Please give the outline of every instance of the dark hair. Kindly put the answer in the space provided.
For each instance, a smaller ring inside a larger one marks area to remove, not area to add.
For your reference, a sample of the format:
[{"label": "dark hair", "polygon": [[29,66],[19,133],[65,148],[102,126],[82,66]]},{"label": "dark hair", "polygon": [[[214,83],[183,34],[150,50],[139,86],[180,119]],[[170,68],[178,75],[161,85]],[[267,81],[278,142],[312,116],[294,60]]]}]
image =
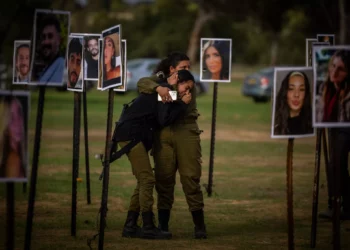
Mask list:
[{"label": "dark hair", "polygon": [[188,61],[190,60],[188,56],[185,54],[181,52],[173,52],[171,53],[159,63],[153,72],[154,74],[159,72],[161,71],[165,74],[166,78],[170,73],[170,66],[174,67],[174,68],[182,61]]},{"label": "dark hair", "polygon": [[79,38],[74,38],[70,41],[68,51],[68,56],[69,58],[70,54],[75,53],[78,55],[82,55],[82,45]]},{"label": "dark hair", "polygon": [[205,60],[206,60],[205,55],[206,50],[210,47],[214,47],[217,51],[218,50],[220,56],[222,60],[222,69],[220,73],[220,79],[228,79],[229,77],[229,67],[230,63],[229,61],[230,57],[229,54],[230,50],[229,43],[228,41],[215,40],[211,40],[207,42],[209,46],[206,48],[205,49],[203,53],[203,70],[206,71],[207,71]]},{"label": "dark hair", "polygon": [[[287,102],[287,97],[289,86],[289,79],[292,73],[295,73],[296,71],[290,71],[287,75],[283,80],[279,91],[277,96],[275,105],[276,109],[275,118],[275,126],[274,131],[276,135],[285,135],[290,134],[288,127],[288,119],[290,115],[290,109]],[[312,132],[311,107],[311,95],[310,84],[308,79],[305,73],[301,71],[297,71],[299,73],[303,75],[305,84],[305,95],[302,108],[299,114],[302,122],[301,127],[301,131],[305,131],[303,133]]]},{"label": "dark hair", "polygon": [[[350,51],[346,50],[339,50],[334,53],[329,62],[329,64],[333,63],[333,61],[335,57],[339,57],[342,61],[348,73],[346,77],[342,83],[340,85],[340,92],[339,97],[341,102],[344,97],[350,90]],[[335,87],[333,83],[331,83],[330,78],[329,71],[327,77],[325,84],[324,83],[323,95],[323,99],[326,105],[325,106],[327,105],[328,100],[326,100],[326,96],[329,91],[333,94],[336,92]]]},{"label": "dark hair", "polygon": [[177,70],[178,78],[178,83],[182,83],[190,80],[194,82],[195,82],[194,77],[191,73],[190,71],[186,70],[179,70],[178,72]]},{"label": "dark hair", "polygon": [[41,33],[46,26],[51,26],[51,25],[55,27],[58,33],[62,32],[61,31],[60,23],[56,16],[57,15],[51,14],[46,14],[43,18],[40,23],[41,31]]},{"label": "dark hair", "polygon": [[96,36],[86,36],[85,38],[84,36],[85,44],[85,49],[89,48],[88,47],[88,42],[91,40],[96,40],[97,42],[97,44],[99,44],[99,40],[97,39],[100,39]]},{"label": "dark hair", "polygon": [[19,45],[16,49],[16,56],[17,58],[18,54],[19,49],[24,48],[28,48],[29,49],[30,48],[28,44],[23,44]]}]

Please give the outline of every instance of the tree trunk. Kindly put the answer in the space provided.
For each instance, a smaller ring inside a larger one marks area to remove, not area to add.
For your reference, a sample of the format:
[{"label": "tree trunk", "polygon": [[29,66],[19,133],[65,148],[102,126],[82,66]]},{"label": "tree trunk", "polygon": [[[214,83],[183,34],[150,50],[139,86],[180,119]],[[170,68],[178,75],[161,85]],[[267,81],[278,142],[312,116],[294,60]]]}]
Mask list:
[{"label": "tree trunk", "polygon": [[345,1],[343,0],[339,0],[339,20],[340,24],[339,37],[339,44],[346,44],[346,31],[347,27],[346,22],[347,18],[345,10]]},{"label": "tree trunk", "polygon": [[191,63],[196,63],[197,61],[197,54],[199,43],[199,39],[200,33],[202,29],[206,22],[215,17],[213,12],[208,13],[201,7],[199,7],[199,9],[198,14],[191,33],[190,38],[187,54],[189,57],[191,61]]}]

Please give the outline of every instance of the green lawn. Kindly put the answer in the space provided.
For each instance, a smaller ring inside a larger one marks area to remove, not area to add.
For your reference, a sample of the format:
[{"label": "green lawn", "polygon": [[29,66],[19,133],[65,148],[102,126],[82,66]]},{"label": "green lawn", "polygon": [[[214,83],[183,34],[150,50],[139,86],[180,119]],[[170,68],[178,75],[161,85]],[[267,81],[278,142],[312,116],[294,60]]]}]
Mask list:
[{"label": "green lawn", "polygon": [[[192,240],[193,226],[179,179],[177,181],[175,203],[171,217],[170,228],[173,234],[173,240],[159,241],[121,238],[121,234],[130,198],[136,183],[130,169],[130,165],[125,155],[111,165],[107,220],[104,249],[236,249],[268,249],[279,250],[288,248],[286,193],[286,169],[287,139],[270,139],[271,103],[257,104],[250,99],[242,96],[240,91],[241,81],[236,81],[230,84],[220,82],[218,90],[213,196],[208,198],[205,192],[205,214],[209,238],[205,240]],[[89,249],[86,241],[97,233],[98,214],[101,202],[102,182],[98,179],[101,172],[101,161],[94,159],[95,154],[104,152],[106,128],[108,92],[99,92],[95,90],[88,92],[88,118],[92,204],[88,205],[86,199],[86,188],[83,127],[81,128],[80,163],[79,176],[84,180],[78,184],[77,237],[70,236],[73,116],[73,107],[74,93],[57,92],[49,88],[46,92],[35,208],[35,215],[33,220],[32,249]],[[315,147],[315,138],[295,139],[293,165],[294,199],[295,249],[310,249],[310,240]],[[210,148],[212,109],[212,85],[210,93],[198,97],[197,101],[200,114],[199,121],[200,128],[204,130],[201,136],[202,143],[203,167],[202,184],[208,183],[208,171]],[[23,249],[26,220],[28,193],[22,194],[22,184],[16,184],[15,237],[16,249]],[[332,249],[332,222],[319,220],[318,225],[316,249]],[[0,249],[4,249],[6,226],[6,185],[2,184],[0,188]],[[30,132],[29,141],[31,158],[33,150],[38,91],[33,91],[31,98]],[[114,121],[118,118],[122,105],[135,97],[136,93],[129,93],[125,95],[115,94]],[[342,249],[350,249],[350,222],[341,222],[341,241]],[[322,161],[320,185],[320,209],[326,208],[326,186],[324,166]],[[93,249],[98,249],[98,237],[92,244]]]}]

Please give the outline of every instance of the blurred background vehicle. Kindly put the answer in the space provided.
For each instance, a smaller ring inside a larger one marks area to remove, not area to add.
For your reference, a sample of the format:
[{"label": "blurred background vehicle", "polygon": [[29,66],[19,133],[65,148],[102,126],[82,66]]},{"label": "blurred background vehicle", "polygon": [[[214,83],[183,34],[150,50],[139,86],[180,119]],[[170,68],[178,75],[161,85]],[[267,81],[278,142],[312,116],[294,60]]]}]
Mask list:
[{"label": "blurred background vehicle", "polygon": [[274,71],[274,67],[267,67],[269,68],[264,68],[256,72],[246,76],[244,79],[241,91],[243,95],[248,97],[252,97],[255,102],[266,102],[270,100],[271,98],[272,91],[273,85]]},{"label": "blurred background vehicle", "polygon": [[[127,65],[127,90],[133,91],[137,91],[137,82],[140,78],[150,76],[153,74],[153,71],[161,60],[162,59],[154,58],[136,58],[138,59],[134,59],[128,60]],[[191,72],[193,75],[195,79],[196,83],[197,94],[203,94],[208,92],[209,88],[209,83],[200,81],[200,77],[197,73]]]}]

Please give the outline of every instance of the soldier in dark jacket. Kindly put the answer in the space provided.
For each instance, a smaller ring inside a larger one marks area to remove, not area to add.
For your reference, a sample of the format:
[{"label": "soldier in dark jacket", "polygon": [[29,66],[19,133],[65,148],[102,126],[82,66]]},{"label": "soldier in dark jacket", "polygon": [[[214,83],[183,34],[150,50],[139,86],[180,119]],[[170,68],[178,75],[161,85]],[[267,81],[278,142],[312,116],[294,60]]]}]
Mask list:
[{"label": "soldier in dark jacket", "polygon": [[[192,218],[195,226],[194,231],[194,238],[198,239],[207,238],[206,227],[204,221],[204,205],[203,194],[201,190],[200,181],[202,171],[201,160],[200,130],[198,126],[197,119],[199,115],[196,106],[196,90],[194,87],[191,92],[192,99],[183,115],[180,116],[174,123],[167,127],[160,129],[155,133],[154,148],[155,171],[156,183],[156,189],[158,196],[158,216],[160,228],[164,231],[168,231],[168,224],[170,217],[170,213],[174,200],[174,189],[177,169],[179,171],[181,183]],[[139,92],[144,93],[153,93],[157,92],[163,99],[163,101],[168,102],[170,98],[169,93],[169,89],[162,86],[157,81],[160,71],[168,78],[164,79],[168,82],[176,81],[177,71],[190,69],[190,61],[186,54],[179,52],[173,52],[166,58],[161,61],[155,70],[156,76],[141,78],[138,83]]]},{"label": "soldier in dark jacket", "polygon": [[[137,180],[137,185],[132,196],[127,217],[122,234],[123,237],[139,237],[153,239],[162,239],[171,238],[171,233],[162,231],[155,226],[153,220],[154,215],[152,211],[153,201],[153,190],[155,183],[155,177],[149,159],[148,152],[151,148],[153,143],[153,132],[157,129],[168,126],[176,120],[181,114],[185,113],[186,109],[192,98],[190,91],[194,85],[194,79],[191,73],[186,70],[178,71],[177,91],[178,99],[171,102],[166,102],[158,101],[157,93],[149,94],[140,94],[122,114],[117,124],[113,140],[119,143],[120,147],[126,147],[130,142],[135,144],[127,154],[132,166],[132,170]],[[141,231],[137,224],[137,220],[140,212],[142,212],[143,226]],[[168,84],[161,84],[165,87],[172,87]]]}]

